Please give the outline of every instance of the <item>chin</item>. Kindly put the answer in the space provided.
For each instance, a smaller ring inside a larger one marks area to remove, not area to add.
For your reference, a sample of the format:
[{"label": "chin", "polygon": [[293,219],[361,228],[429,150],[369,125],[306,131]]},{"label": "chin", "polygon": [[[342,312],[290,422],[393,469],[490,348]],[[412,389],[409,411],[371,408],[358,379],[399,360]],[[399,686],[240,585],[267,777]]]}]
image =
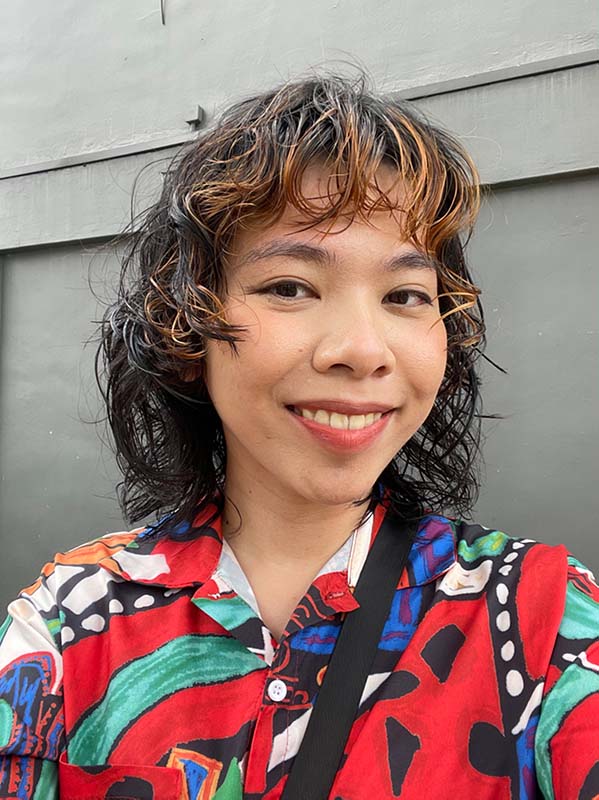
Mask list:
[{"label": "chin", "polygon": [[374,485],[376,481],[376,477],[370,481],[358,480],[347,480],[343,475],[331,480],[324,480],[315,485],[311,480],[309,485],[304,487],[303,493],[307,500],[326,506],[348,506],[359,501],[363,501],[370,497]]}]

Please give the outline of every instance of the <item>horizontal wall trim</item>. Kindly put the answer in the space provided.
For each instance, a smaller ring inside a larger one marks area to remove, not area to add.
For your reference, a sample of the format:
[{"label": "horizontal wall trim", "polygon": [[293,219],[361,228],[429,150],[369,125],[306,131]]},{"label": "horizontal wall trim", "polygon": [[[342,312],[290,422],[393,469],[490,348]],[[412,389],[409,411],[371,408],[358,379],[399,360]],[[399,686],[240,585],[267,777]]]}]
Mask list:
[{"label": "horizontal wall trim", "polygon": [[[418,106],[429,118],[456,134],[471,154],[479,168],[482,184],[492,188],[565,178],[594,173],[599,169],[594,133],[599,126],[599,109],[589,100],[599,92],[599,64],[537,75],[513,82],[500,82],[458,93],[437,94],[418,102]],[[151,204],[161,189],[164,167],[178,150],[173,147],[99,161],[87,165],[27,175],[0,182],[0,251],[13,251],[27,247],[72,242],[85,242],[117,236],[130,222],[131,190],[136,186],[136,207],[138,211]]]},{"label": "horizontal wall trim", "polygon": [[182,135],[182,136],[156,140],[142,143],[138,142],[132,144],[82,153],[53,160],[20,166],[10,169],[0,171],[0,180],[4,180],[80,166],[93,163],[149,153],[184,145],[194,140],[196,136]]},{"label": "horizontal wall trim", "polygon": [[[514,179],[480,184],[483,193],[520,186],[534,185],[594,176],[599,177],[599,167],[593,168],[567,170],[527,176]],[[41,249],[68,246],[79,244],[87,246],[103,246],[116,244],[126,236],[121,231],[111,235],[65,238],[23,245],[15,248],[0,249],[0,298],[1,296],[1,260],[3,256],[16,252],[26,252]]]},{"label": "horizontal wall trim", "polygon": [[[542,60],[502,68],[409,88],[396,93],[396,97],[416,101],[443,94],[458,92],[562,70],[577,68],[599,63],[599,50],[593,49]],[[0,180],[57,170],[108,160],[147,153],[180,146],[193,141],[197,137],[188,133],[178,136],[135,143],[77,154],[47,161],[23,165],[0,171]]]},{"label": "horizontal wall trim", "polygon": [[599,176],[599,166],[595,167],[548,172],[541,174],[525,176],[520,176],[517,178],[497,181],[491,184],[483,184],[481,188],[492,190],[552,182],[580,178],[594,175]]},{"label": "horizontal wall trim", "polygon": [[599,50],[595,49],[560,56],[528,63],[519,64],[469,76],[462,76],[418,87],[411,88],[397,92],[398,97],[411,100],[418,100],[442,94],[457,92],[530,77],[599,63]]}]

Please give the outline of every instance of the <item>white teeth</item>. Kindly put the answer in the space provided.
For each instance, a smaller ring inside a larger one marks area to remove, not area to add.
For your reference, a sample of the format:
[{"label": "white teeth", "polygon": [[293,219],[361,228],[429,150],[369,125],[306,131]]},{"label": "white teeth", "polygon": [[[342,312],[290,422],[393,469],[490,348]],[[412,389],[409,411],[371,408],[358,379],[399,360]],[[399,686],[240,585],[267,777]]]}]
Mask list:
[{"label": "white teeth", "polygon": [[366,425],[365,419],[366,419],[364,415],[358,415],[349,417],[349,430],[356,430],[361,429]]},{"label": "white teeth", "polygon": [[329,425],[336,429],[348,429],[349,424],[349,420],[348,416],[334,412],[330,414],[330,418]]},{"label": "white teeth", "polygon": [[381,419],[382,413],[380,412],[363,415],[346,415],[335,412],[330,413],[320,409],[315,412],[308,409],[296,408],[296,412],[305,418],[314,421],[319,424],[326,425],[335,429],[344,430],[359,430],[369,426]]}]

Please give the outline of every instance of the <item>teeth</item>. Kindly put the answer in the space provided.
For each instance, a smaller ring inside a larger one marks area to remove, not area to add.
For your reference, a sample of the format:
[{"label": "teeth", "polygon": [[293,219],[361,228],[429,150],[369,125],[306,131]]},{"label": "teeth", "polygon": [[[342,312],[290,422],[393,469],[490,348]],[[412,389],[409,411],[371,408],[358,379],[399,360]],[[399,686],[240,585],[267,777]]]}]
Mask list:
[{"label": "teeth", "polygon": [[336,429],[348,429],[349,425],[349,417],[338,413],[331,413],[329,425]]},{"label": "teeth", "polygon": [[349,429],[354,430],[362,429],[365,426],[366,422],[365,423],[366,417],[363,415],[358,415],[354,416],[352,415],[349,419]]},{"label": "teeth", "polygon": [[331,413],[320,409],[315,412],[308,409],[299,408],[295,410],[302,416],[307,419],[312,420],[319,424],[326,425],[335,429],[344,430],[359,430],[369,426],[381,419],[382,413],[380,412],[363,415],[349,415],[340,414],[335,412]]}]

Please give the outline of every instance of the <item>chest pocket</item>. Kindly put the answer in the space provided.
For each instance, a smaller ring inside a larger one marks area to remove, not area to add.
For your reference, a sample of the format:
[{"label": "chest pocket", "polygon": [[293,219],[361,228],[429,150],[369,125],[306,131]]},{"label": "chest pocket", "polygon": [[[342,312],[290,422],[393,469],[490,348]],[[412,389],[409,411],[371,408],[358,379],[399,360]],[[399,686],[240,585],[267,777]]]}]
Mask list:
[{"label": "chest pocket", "polygon": [[60,800],[183,800],[183,775],[178,768],[137,765],[132,766],[122,765],[80,766],[68,763],[63,754],[59,761],[58,770],[59,796]]}]

